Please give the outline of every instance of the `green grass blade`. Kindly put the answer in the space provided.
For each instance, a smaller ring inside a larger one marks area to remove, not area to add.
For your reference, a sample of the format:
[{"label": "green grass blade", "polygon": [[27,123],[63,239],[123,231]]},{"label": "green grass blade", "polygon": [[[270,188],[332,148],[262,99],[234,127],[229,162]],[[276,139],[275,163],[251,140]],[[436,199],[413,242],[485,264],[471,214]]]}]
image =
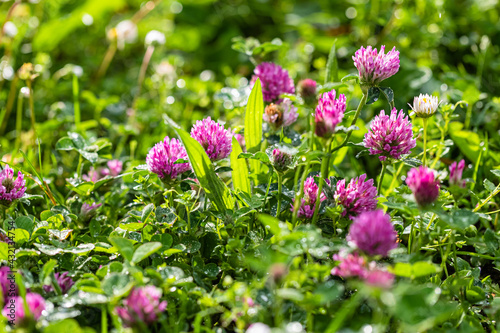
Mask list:
[{"label": "green grass blade", "polygon": [[234,136],[232,139],[232,151],[230,157],[230,162],[232,170],[232,178],[234,190],[239,189],[244,193],[251,194],[250,183],[248,175],[249,173],[247,165],[245,159],[238,159],[238,155],[242,153],[242,149],[240,145]]},{"label": "green grass blade", "polygon": [[325,80],[325,84],[332,82],[339,82],[338,69],[338,63],[336,53],[336,40],[333,44],[329,54],[326,71]]},{"label": "green grass blade", "polygon": [[194,172],[201,185],[204,189],[208,197],[215,205],[218,211],[224,212],[228,209],[234,209],[234,202],[232,197],[228,188],[216,174],[212,163],[201,145],[185,131],[179,128],[174,128],[184,145]]},{"label": "green grass blade", "polygon": [[[262,139],[262,126],[264,106],[261,83],[259,78],[257,79],[252,90],[248,100],[245,117],[245,127],[244,136],[248,152],[254,152],[259,150]],[[260,171],[260,162],[254,160],[250,160],[250,165],[253,172],[258,174]]]}]

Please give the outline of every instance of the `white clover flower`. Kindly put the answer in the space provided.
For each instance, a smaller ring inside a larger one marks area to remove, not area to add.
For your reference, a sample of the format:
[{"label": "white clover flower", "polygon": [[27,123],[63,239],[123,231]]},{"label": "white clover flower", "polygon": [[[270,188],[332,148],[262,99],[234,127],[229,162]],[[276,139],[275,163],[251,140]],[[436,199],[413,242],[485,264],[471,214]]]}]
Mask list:
[{"label": "white clover flower", "polygon": [[165,35],[161,32],[156,30],[150,30],[152,31],[148,32],[145,38],[145,42],[146,46],[147,46],[154,45],[152,46],[160,45],[164,45],[166,41]]},{"label": "white clover flower", "polygon": [[420,94],[419,96],[414,98],[413,106],[409,105],[413,111],[413,112],[417,117],[426,118],[430,117],[436,112],[439,105],[438,97],[433,96],[426,94]]},{"label": "white clover flower", "polygon": [[9,37],[12,38],[16,36],[18,32],[18,30],[16,26],[13,22],[9,21],[6,21],[4,25],[4,34]]},{"label": "white clover flower", "polygon": [[[134,43],[137,39],[138,35],[138,30],[136,24],[130,20],[125,20],[120,22],[119,22],[110,35],[111,38],[115,37],[117,39],[118,47],[119,49],[123,49],[126,44],[130,44]],[[115,36],[112,35],[114,30]]]}]

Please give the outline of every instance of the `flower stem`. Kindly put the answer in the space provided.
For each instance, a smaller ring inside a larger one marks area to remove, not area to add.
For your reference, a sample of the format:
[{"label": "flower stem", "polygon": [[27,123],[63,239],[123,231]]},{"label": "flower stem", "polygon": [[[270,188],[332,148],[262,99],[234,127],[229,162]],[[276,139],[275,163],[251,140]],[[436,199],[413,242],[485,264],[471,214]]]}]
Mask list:
[{"label": "flower stem", "polygon": [[[364,92],[362,98],[359,103],[354,117],[351,123],[351,127],[355,125],[363,107],[365,105],[367,98],[367,96]],[[331,152],[332,153],[338,150],[346,145],[353,131],[352,129],[348,131],[344,140],[341,144],[332,149]]]},{"label": "flower stem", "polygon": [[11,159],[11,163],[13,163],[15,155],[17,154],[20,146],[21,140],[22,123],[23,103],[23,97],[24,97],[21,91],[20,91],[18,95],[17,107],[16,122],[16,137],[14,147],[14,151],[12,152]]},{"label": "flower stem", "polygon": [[293,227],[295,227],[297,222],[299,207],[300,209],[301,202],[304,192],[304,183],[307,176],[309,172],[309,169],[311,161],[309,160],[307,163],[301,178],[300,183],[300,187],[298,195],[295,197],[293,213],[292,219],[292,223]]},{"label": "flower stem", "polygon": [[316,224],[316,222],[318,218],[320,205],[321,201],[321,194],[323,189],[323,185],[324,181],[328,178],[329,172],[329,168],[331,153],[331,140],[328,140],[326,147],[326,155],[322,162],[321,169],[321,178],[319,182],[318,190],[316,199],[314,212],[312,220],[312,224]]},{"label": "flower stem", "polygon": [[426,165],[427,160],[426,162],[427,138],[427,118],[423,118],[423,125],[424,131],[423,136],[423,158],[422,162],[425,167]]},{"label": "flower stem", "polygon": [[73,72],[73,79],[72,83],[73,87],[73,92],[74,112],[74,116],[75,126],[77,130],[77,132],[81,122],[81,116],[79,98],[79,84],[77,75]]},{"label": "flower stem", "polygon": [[282,184],[282,174],[279,172],[277,172],[278,180],[278,198],[277,207],[276,218],[280,219],[279,218],[281,210]]},{"label": "flower stem", "polygon": [[269,193],[270,187],[273,177],[273,170],[274,169],[270,168],[271,172],[269,179],[268,185],[266,191],[264,199],[264,206],[263,204],[264,210],[267,203],[267,198]]},{"label": "flower stem", "polygon": [[377,189],[377,194],[379,194],[380,196],[381,188],[383,180],[386,170],[386,163],[382,163],[382,167],[381,172],[379,178]]}]

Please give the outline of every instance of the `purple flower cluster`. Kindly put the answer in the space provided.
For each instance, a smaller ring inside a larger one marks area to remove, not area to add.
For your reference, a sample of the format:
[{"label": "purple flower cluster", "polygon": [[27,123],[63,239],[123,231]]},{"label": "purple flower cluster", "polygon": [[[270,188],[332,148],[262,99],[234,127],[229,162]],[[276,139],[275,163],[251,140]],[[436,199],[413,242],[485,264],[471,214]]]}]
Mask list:
[{"label": "purple flower cluster", "polygon": [[[65,273],[55,273],[55,277],[58,284],[61,289],[62,293],[65,294],[69,291],[74,284],[74,282],[71,277],[68,276],[68,272],[63,272]],[[43,289],[48,293],[55,290],[54,289],[52,285],[44,285]]]},{"label": "purple flower cluster", "polygon": [[293,105],[291,100],[286,98],[278,105],[272,103],[266,107],[263,116],[263,120],[267,122],[271,127],[275,131],[283,127],[288,127],[296,121],[298,117],[297,107]]},{"label": "purple flower cluster", "polygon": [[299,95],[303,98],[307,105],[308,104],[312,104],[316,102],[316,100],[317,82],[311,79],[305,79],[298,82],[298,91]]},{"label": "purple flower cluster", "polygon": [[423,207],[431,204],[438,198],[440,186],[439,181],[435,176],[435,174],[433,170],[423,166],[419,166],[421,167],[411,169],[408,173],[406,180],[406,183],[413,193],[416,201],[419,206]]},{"label": "purple flower cluster", "polygon": [[323,137],[329,137],[335,133],[336,126],[342,121],[346,107],[346,98],[344,94],[340,94],[336,99],[336,90],[331,91],[323,94],[319,100],[315,112],[316,135]]},{"label": "purple flower cluster", "polygon": [[119,160],[111,160],[107,162],[107,168],[98,168],[97,170],[93,167],[91,167],[86,175],[82,175],[82,179],[86,181],[96,182],[104,177],[109,176],[114,177],[118,176],[121,172],[123,167],[123,162]]},{"label": "purple flower cluster", "polygon": [[277,149],[273,149],[272,154],[272,160],[273,166],[276,170],[278,172],[283,173],[289,168],[293,161],[293,156],[285,150],[276,148]]},{"label": "purple flower cluster", "polygon": [[462,174],[465,167],[465,161],[462,159],[459,163],[455,162],[452,163],[449,168],[450,173],[449,178],[449,182],[450,186],[457,186],[463,188],[467,187],[466,186],[466,180],[462,180]]},{"label": "purple flower cluster", "polygon": [[[10,298],[5,305],[3,311],[3,315],[10,320],[13,320],[16,325],[23,323],[27,319],[26,316],[27,316],[24,310],[24,305],[23,298],[19,296],[13,298]],[[34,320],[38,320],[41,316],[43,311],[46,309],[46,304],[44,299],[40,294],[28,292],[26,295],[26,301],[29,311],[28,315],[32,317]]]},{"label": "purple flower cluster", "polygon": [[231,146],[232,136],[231,132],[227,130],[221,125],[212,120],[208,117],[200,121],[198,120],[192,128],[190,133],[192,137],[198,141],[204,149],[211,161],[217,161],[228,157],[232,150]]},{"label": "purple flower cluster", "polygon": [[377,267],[375,262],[367,263],[365,259],[356,253],[349,253],[342,251],[338,254],[334,254],[332,258],[340,263],[331,270],[331,274],[344,278],[358,278],[365,282],[368,285],[375,287],[385,288],[386,289],[392,287],[394,280],[394,275]]},{"label": "purple flower cluster", "polygon": [[363,277],[365,273],[366,262],[364,258],[360,256],[356,253],[350,253],[348,254],[340,252],[342,253],[332,255],[335,261],[339,261],[339,265],[338,265],[332,269],[331,274],[339,276],[344,278],[353,277]]},{"label": "purple flower cluster", "polygon": [[156,144],[149,152],[146,158],[146,162],[150,171],[155,173],[163,180],[168,181],[176,179],[178,175],[182,174],[190,169],[189,163],[185,163],[173,164],[179,159],[187,160],[188,158],[186,151],[182,144],[175,138],[170,139],[167,135],[164,140]]},{"label": "purple flower cluster", "polygon": [[252,77],[251,84],[253,85],[258,78],[260,79],[262,86],[263,98],[265,102],[274,102],[281,103],[280,95],[285,93],[294,94],[295,92],[294,82],[290,77],[287,71],[280,66],[276,64],[268,62],[263,62],[256,67],[254,71],[254,76]]},{"label": "purple flower cluster", "polygon": [[17,177],[18,178],[14,179],[14,171],[7,165],[0,172],[0,204],[8,205],[13,201],[20,198],[24,195],[26,188],[23,172],[18,171]]},{"label": "purple flower cluster", "polygon": [[376,86],[382,81],[392,76],[398,72],[400,66],[399,51],[396,51],[395,47],[385,55],[385,46],[380,47],[380,52],[377,52],[377,49],[369,46],[367,48],[361,47],[352,58],[355,66],[358,70],[360,79],[362,85],[372,86]]},{"label": "purple flower cluster", "polygon": [[391,221],[390,216],[386,214],[381,210],[376,210],[372,211],[364,212],[354,219],[353,223],[350,227],[347,240],[355,244],[357,248],[368,255],[372,256],[379,255],[384,257],[388,255],[389,251],[397,247],[397,234]]},{"label": "purple flower cluster", "polygon": [[103,204],[96,204],[95,202],[91,204],[83,203],[80,210],[80,219],[85,222],[90,220],[97,213],[97,209]]},{"label": "purple flower cluster", "polygon": [[412,148],[416,147],[416,140],[413,138],[412,125],[407,116],[405,116],[403,110],[398,113],[395,108],[391,111],[391,115],[386,115],[384,110],[371,121],[370,130],[365,134],[364,141],[364,146],[369,149],[371,155],[380,155],[379,159],[386,162],[387,158],[399,159],[402,155],[409,154]]},{"label": "purple flower cluster", "polygon": [[339,180],[337,183],[335,195],[335,199],[338,205],[342,205],[344,209],[341,216],[347,216],[352,219],[356,216],[363,212],[376,209],[377,205],[377,190],[372,179],[366,180],[366,173],[356,178],[351,179],[347,187],[345,179]]},{"label": "purple flower cluster", "polygon": [[[310,219],[313,217],[316,203],[318,199],[318,185],[314,181],[314,177],[308,177],[304,183],[304,193],[301,204],[298,213],[297,217],[302,218]],[[323,201],[326,200],[326,195],[322,192],[319,200]],[[292,212],[293,210],[293,203],[292,205]]]},{"label": "purple flower cluster", "polygon": [[8,266],[4,266],[0,267],[0,286],[2,290],[3,299],[3,303],[6,304],[9,297],[9,291],[11,291],[11,297],[12,295],[12,291],[16,290],[15,291],[16,296],[17,295],[18,289],[16,284],[15,283],[15,277]]},{"label": "purple flower cluster", "polygon": [[128,297],[123,302],[124,307],[117,307],[116,311],[118,315],[122,320],[125,326],[130,327],[134,327],[137,322],[141,320],[144,324],[148,325],[156,321],[158,315],[166,309],[167,305],[166,301],[160,301],[162,294],[161,290],[153,286],[147,286],[143,287],[138,287],[132,289]]}]

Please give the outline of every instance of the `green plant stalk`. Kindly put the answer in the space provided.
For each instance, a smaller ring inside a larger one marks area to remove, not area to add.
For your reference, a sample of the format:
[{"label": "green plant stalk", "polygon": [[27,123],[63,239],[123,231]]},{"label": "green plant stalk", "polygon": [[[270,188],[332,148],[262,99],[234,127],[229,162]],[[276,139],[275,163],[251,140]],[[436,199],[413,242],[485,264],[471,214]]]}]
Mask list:
[{"label": "green plant stalk", "polygon": [[36,128],[35,114],[34,107],[34,99],[33,95],[34,93],[32,87],[32,83],[31,78],[27,80],[26,81],[29,92],[29,103],[31,118],[31,122],[34,134],[34,140],[33,145],[38,147],[38,158],[40,173],[43,178],[43,169],[42,169],[40,140],[37,133]]},{"label": "green plant stalk", "polygon": [[80,126],[81,120],[81,115],[79,99],[79,84],[77,75],[73,72],[72,88],[73,92],[74,112],[74,116],[75,126],[77,130]]},{"label": "green plant stalk", "polygon": [[269,179],[268,185],[266,191],[264,199],[264,203],[263,207],[264,209],[266,205],[271,183],[272,183],[273,175],[273,168],[270,168],[271,172]]},{"label": "green plant stalk", "polygon": [[[363,107],[365,105],[367,98],[367,94],[363,93],[362,99],[361,99],[359,103],[354,117],[352,122],[351,123],[351,127],[355,125]],[[352,129],[348,131],[344,140],[341,144],[332,149],[331,152],[332,153],[340,149],[346,145],[353,131]]]},{"label": "green plant stalk", "polygon": [[7,120],[9,117],[13,107],[15,99],[17,82],[18,82],[19,78],[16,74],[11,83],[11,84],[5,109],[3,110],[1,115],[0,116],[0,135],[2,135],[3,134],[7,124]]},{"label": "green plant stalk", "polygon": [[382,165],[381,173],[380,174],[377,189],[377,194],[380,195],[381,191],[381,189],[385,173],[386,173],[386,168],[387,166],[385,162],[383,162]]},{"label": "green plant stalk", "polygon": [[278,180],[278,196],[277,207],[276,218],[278,218],[279,220],[281,209],[282,191],[282,179],[283,177],[281,173],[279,172],[277,172]]},{"label": "green plant stalk", "polygon": [[423,136],[423,157],[422,162],[425,167],[427,164],[426,156],[427,150],[427,120],[428,120],[427,118],[423,118],[423,127],[424,131]]},{"label": "green plant stalk", "polygon": [[316,199],[314,212],[312,220],[312,225],[316,224],[318,217],[319,213],[319,209],[321,201],[321,196],[323,189],[323,185],[324,181],[328,178],[331,153],[331,141],[333,141],[329,139],[326,146],[326,151],[327,155],[325,157],[322,162],[321,169],[321,179],[319,182],[318,190]]},{"label": "green plant stalk", "polygon": [[298,194],[295,198],[293,213],[292,219],[292,223],[293,227],[295,227],[297,222],[299,207],[300,209],[301,202],[304,192],[304,183],[308,173],[311,161],[309,160],[307,163],[301,178],[300,185],[299,193]]},{"label": "green plant stalk", "polygon": [[404,162],[401,162],[395,174],[393,174],[393,175],[390,186],[389,185],[389,190],[385,192],[386,195],[390,194],[394,188],[397,178],[398,180],[399,175],[401,172],[404,166]]},{"label": "green plant stalk", "polygon": [[414,233],[415,219],[413,219],[411,226],[410,235],[409,233],[408,248],[408,254],[411,254],[412,250],[412,246],[414,241],[415,234]]},{"label": "green plant stalk", "polygon": [[108,331],[107,311],[107,310],[105,305],[102,306],[101,315],[101,332],[103,333],[107,333]]},{"label": "green plant stalk", "polygon": [[348,300],[336,314],[335,318],[328,327],[324,333],[333,333],[338,331],[341,327],[344,321],[351,315],[352,315],[363,298],[360,292],[358,291]]},{"label": "green plant stalk", "polygon": [[16,137],[15,142],[14,149],[11,155],[11,163],[13,163],[14,158],[20,147],[21,136],[22,126],[22,122],[23,100],[23,96],[21,92],[21,90],[18,95],[17,109],[16,120]]}]

